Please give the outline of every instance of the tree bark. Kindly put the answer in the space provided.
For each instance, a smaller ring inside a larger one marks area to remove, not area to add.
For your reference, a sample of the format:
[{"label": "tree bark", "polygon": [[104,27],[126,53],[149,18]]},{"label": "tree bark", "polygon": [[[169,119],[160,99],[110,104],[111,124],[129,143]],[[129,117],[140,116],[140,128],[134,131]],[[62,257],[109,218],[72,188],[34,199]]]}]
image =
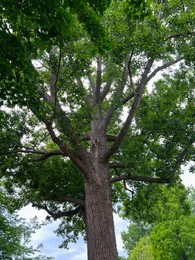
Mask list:
[{"label": "tree bark", "polygon": [[88,256],[88,260],[117,260],[118,258],[115,236],[113,216],[112,208],[112,204],[110,184],[108,176],[108,165],[102,164],[100,170],[100,167],[94,169],[90,173],[90,177],[85,180],[85,204],[86,222],[87,240]]}]

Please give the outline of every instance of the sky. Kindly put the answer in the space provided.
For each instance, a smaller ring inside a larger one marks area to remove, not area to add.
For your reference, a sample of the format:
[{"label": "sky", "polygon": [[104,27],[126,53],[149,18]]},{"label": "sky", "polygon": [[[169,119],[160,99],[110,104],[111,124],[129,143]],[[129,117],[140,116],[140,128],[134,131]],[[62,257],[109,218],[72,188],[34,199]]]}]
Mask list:
[{"label": "sky", "polygon": [[[55,260],[60,260],[64,259],[71,260],[87,260],[86,245],[80,237],[76,244],[70,244],[68,250],[63,249],[59,249],[58,247],[62,241],[62,238],[58,237],[54,234],[54,230],[58,228],[57,227],[59,222],[55,221],[39,229],[36,233],[32,235],[31,244],[35,247],[42,243],[43,245],[42,254],[47,256],[54,257]],[[124,251],[122,242],[121,237],[121,231],[127,230],[128,222],[123,220],[115,214],[114,215],[115,228],[117,244],[118,252],[120,256],[126,256],[126,253]],[[29,205],[24,208],[20,211],[20,216],[25,218],[28,220],[36,215],[40,221],[44,220],[47,214],[42,210],[37,210]],[[181,176],[184,185],[188,187],[193,186],[195,187],[195,175],[188,172],[189,166],[185,166],[184,169],[185,174]]]},{"label": "sky", "polygon": [[[32,235],[31,244],[35,247],[42,243],[43,244],[43,248],[41,251],[43,255],[52,256],[56,260],[60,260],[64,259],[71,260],[86,260],[87,258],[86,245],[80,237],[76,244],[71,243],[68,250],[58,248],[59,244],[62,242],[62,238],[58,237],[54,234],[54,230],[58,228],[57,227],[59,222],[55,221],[39,229],[36,233]],[[120,256],[126,256],[126,253],[124,251],[120,233],[127,229],[127,222],[118,217],[115,213],[114,216],[115,228],[117,244],[118,252]],[[47,214],[42,210],[37,210],[29,205],[24,208],[20,211],[20,216],[25,218],[28,220],[36,215],[40,221],[44,220]]]}]

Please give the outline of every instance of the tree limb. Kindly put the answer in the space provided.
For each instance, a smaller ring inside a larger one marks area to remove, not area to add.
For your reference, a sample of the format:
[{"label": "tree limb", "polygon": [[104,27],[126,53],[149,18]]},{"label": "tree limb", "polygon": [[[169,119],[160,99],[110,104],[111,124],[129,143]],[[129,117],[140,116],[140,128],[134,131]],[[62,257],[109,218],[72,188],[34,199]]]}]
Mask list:
[{"label": "tree limb", "polygon": [[111,79],[110,81],[107,82],[101,94],[100,95],[100,101],[102,102],[106,97],[110,90],[112,83]]},{"label": "tree limb", "polygon": [[102,66],[102,61],[100,57],[98,57],[97,60],[97,74],[96,83],[94,91],[93,95],[94,93],[93,101],[94,99],[94,106],[95,106],[100,103],[100,94],[101,82]]},{"label": "tree limb", "polygon": [[128,70],[130,79],[130,83],[132,87],[133,91],[134,95],[135,93],[134,85],[132,77],[131,64],[132,59],[134,52],[134,47],[130,55],[128,62]]},{"label": "tree limb", "polygon": [[176,64],[177,63],[182,60],[184,59],[182,58],[176,58],[178,59],[169,62],[163,65],[156,68],[147,78],[146,82],[148,83],[158,72],[171,66],[172,65]]},{"label": "tree limb", "polygon": [[114,177],[109,181],[112,183],[118,182],[124,180],[128,180],[139,181],[143,182],[156,183],[160,183],[165,184],[170,182],[170,180],[169,179],[161,178],[156,178],[145,176],[134,176],[128,175],[124,175],[122,176],[118,176]]},{"label": "tree limb", "polygon": [[63,156],[67,156],[67,154],[66,154],[61,150],[52,150],[54,151],[50,151],[42,153],[43,154],[34,160],[32,161],[42,161],[47,159],[52,156],[62,155]]},{"label": "tree limb", "polygon": [[63,196],[59,197],[53,197],[49,199],[47,198],[43,198],[48,201],[53,201],[61,203],[67,202],[82,206],[84,207],[85,205],[85,201],[81,199],[74,198],[67,196]]},{"label": "tree limb", "polygon": [[72,210],[65,212],[59,211],[56,213],[55,213],[48,209],[49,208],[45,205],[42,205],[34,203],[32,203],[32,207],[37,207],[37,208],[45,210],[51,217],[55,220],[62,217],[71,217],[77,214],[81,211],[81,206],[76,207],[74,210]]},{"label": "tree limb", "polygon": [[173,174],[177,173],[176,172],[182,164],[183,162],[183,161],[189,152],[189,151],[192,146],[194,142],[194,140],[191,140],[188,145],[183,151],[180,155],[175,163],[175,164],[173,168]]},{"label": "tree limb", "polygon": [[92,76],[89,72],[88,77],[92,91],[96,90],[95,89],[95,84]]},{"label": "tree limb", "polygon": [[111,163],[109,163],[109,168],[112,169],[121,168],[125,168],[125,165],[123,163],[119,163],[113,162]]},{"label": "tree limb", "polygon": [[176,38],[180,37],[184,37],[190,35],[194,35],[195,33],[195,32],[191,31],[187,31],[186,33],[179,33],[169,36],[168,39]]},{"label": "tree limb", "polygon": [[147,82],[147,77],[150,70],[152,66],[153,62],[153,60],[149,60],[146,66],[139,86],[137,89],[137,94],[134,101],[132,106],[130,110],[126,120],[114,143],[113,144],[107,151],[103,156],[102,160],[105,161],[107,161],[116,151],[119,147],[125,136],[131,124],[135,114],[139,106],[140,101],[142,97],[143,90]]},{"label": "tree limb", "polygon": [[106,129],[107,128],[112,117],[113,113],[116,108],[118,108],[119,107],[115,105],[118,103],[118,97],[122,95],[128,78],[128,73],[127,62],[129,61],[126,61],[123,69],[123,73],[122,77],[121,82],[116,89],[113,100],[112,100],[111,104],[108,109],[106,115],[104,119],[104,124]]},{"label": "tree limb", "polygon": [[65,155],[67,155],[75,164],[80,169],[84,175],[85,175],[87,171],[84,164],[82,162],[68,147],[66,144],[57,137],[52,127],[51,123],[48,123],[44,122],[46,123],[46,127],[48,131],[49,132],[51,137],[55,144],[56,143],[58,145]]}]

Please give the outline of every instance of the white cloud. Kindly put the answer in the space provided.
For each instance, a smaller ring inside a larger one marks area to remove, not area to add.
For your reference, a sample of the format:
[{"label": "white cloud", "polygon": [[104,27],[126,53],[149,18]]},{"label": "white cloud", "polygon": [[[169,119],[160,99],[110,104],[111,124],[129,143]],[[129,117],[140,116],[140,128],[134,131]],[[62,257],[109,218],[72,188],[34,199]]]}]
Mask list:
[{"label": "white cloud", "polygon": [[182,182],[186,187],[190,187],[191,186],[195,187],[195,174],[190,173],[189,170],[189,169],[192,164],[192,161],[191,163],[183,167],[184,173],[185,174],[181,175]]}]

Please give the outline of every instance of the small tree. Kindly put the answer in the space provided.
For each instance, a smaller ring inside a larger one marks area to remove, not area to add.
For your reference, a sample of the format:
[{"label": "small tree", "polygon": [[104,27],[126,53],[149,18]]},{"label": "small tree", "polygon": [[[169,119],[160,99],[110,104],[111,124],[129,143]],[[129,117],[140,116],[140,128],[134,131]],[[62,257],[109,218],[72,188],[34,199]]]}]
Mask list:
[{"label": "small tree", "polygon": [[[25,202],[46,210],[51,217],[62,219],[58,232],[66,237],[63,247],[70,241],[75,241],[79,233],[86,234],[89,259],[117,259],[117,253],[112,210],[115,203],[129,200],[129,185],[140,189],[140,182],[149,183],[167,183],[179,181],[180,166],[192,158],[194,138],[193,103],[194,25],[193,1],[144,1],[137,4],[133,1],[113,1],[108,9],[108,1],[101,1],[97,3],[92,1],[55,1],[42,2],[20,1],[12,6],[10,1],[1,1],[2,12],[1,17],[1,68],[1,104],[9,107],[18,106],[10,112],[6,112],[3,106],[1,113],[1,174],[7,178],[7,187],[11,189],[12,184],[20,186],[21,195]],[[156,84],[152,92],[147,92],[146,87],[157,73],[170,67],[178,63],[179,71]]]}]

